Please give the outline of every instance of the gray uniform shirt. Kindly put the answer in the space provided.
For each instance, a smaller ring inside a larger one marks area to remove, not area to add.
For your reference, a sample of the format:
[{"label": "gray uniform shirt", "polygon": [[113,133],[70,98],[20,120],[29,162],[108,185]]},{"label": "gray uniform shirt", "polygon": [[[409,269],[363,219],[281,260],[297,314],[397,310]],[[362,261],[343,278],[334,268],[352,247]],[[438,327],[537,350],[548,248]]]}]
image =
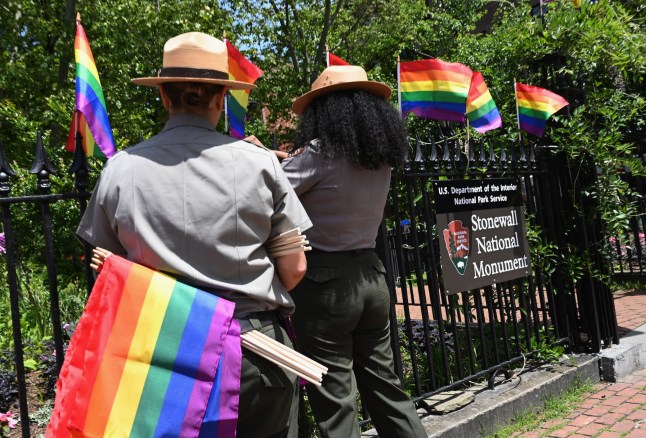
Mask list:
[{"label": "gray uniform shirt", "polygon": [[313,226],[306,234],[311,246],[322,251],[341,251],[374,247],[379,225],[382,219],[390,183],[391,169],[387,165],[375,170],[360,169],[345,159],[325,159],[318,150],[315,141],[300,152],[283,160],[281,164],[284,171],[312,221]]},{"label": "gray uniform shirt", "polygon": [[78,235],[93,245],[102,247],[156,270],[164,271],[194,286],[224,290],[219,295],[236,303],[235,316],[242,316],[250,312],[280,308],[282,313],[291,313],[294,307],[292,299],[278,279],[273,265],[263,245],[267,239],[293,228],[309,229],[311,222],[280,167],[274,154],[262,148],[217,133],[208,120],[194,115],[172,116],[161,133],[138,145],[119,152],[109,159],[100,177],[77,231]]}]

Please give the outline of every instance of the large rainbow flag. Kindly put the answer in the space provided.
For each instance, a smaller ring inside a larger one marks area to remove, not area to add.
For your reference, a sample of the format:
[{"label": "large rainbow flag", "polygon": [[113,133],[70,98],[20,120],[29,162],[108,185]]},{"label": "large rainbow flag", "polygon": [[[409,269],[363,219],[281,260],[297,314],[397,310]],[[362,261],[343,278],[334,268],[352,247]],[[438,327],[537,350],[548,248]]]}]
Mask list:
[{"label": "large rainbow flag", "polygon": [[69,345],[59,377],[54,409],[46,433],[47,438],[121,436],[152,437],[172,436],[177,437],[234,437],[236,429],[239,397],[241,357],[240,326],[233,316],[235,304],[112,254],[105,262]]},{"label": "large rainbow flag", "polygon": [[[111,128],[107,113],[106,105],[96,65],[85,33],[80,21],[77,21],[75,43],[76,81],[76,110],[75,115],[72,119],[72,124],[70,131],[75,130],[71,137],[75,138],[76,130],[80,131],[84,139],[85,152],[89,156],[110,157],[116,152]],[[65,150],[75,151],[75,140],[71,143],[69,135]],[[82,114],[82,118],[77,116],[78,111]]]},{"label": "large rainbow flag", "polygon": [[519,128],[535,136],[540,137],[544,134],[546,123],[549,118],[558,111],[569,104],[564,98],[548,90],[535,86],[518,83],[515,83],[517,104],[518,108],[518,120]]},{"label": "large rainbow flag", "polygon": [[[245,137],[245,117],[249,99],[250,90],[230,90],[227,99],[227,114],[230,126],[230,133],[232,137],[241,139]],[[227,39],[226,41],[228,56],[229,79],[253,83],[263,74],[263,71],[240,53]]]},{"label": "large rainbow flag", "polygon": [[466,103],[466,114],[473,128],[478,132],[483,133],[502,126],[502,121],[501,116],[497,107],[480,72],[474,72],[472,76],[470,88]]},{"label": "large rainbow flag", "polygon": [[439,120],[458,121],[462,122],[465,120],[466,102],[470,87],[472,74],[471,69],[463,64],[446,62],[438,59],[427,59],[400,63],[398,76],[401,98],[400,103],[403,116],[411,112],[423,118]]}]

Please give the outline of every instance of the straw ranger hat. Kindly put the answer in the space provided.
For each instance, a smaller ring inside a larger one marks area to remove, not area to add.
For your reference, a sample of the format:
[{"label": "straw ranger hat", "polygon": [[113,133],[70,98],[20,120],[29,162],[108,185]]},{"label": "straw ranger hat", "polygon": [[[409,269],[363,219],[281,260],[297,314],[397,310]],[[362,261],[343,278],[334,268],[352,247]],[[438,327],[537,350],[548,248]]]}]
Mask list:
[{"label": "straw ranger hat", "polygon": [[339,90],[356,89],[365,91],[387,99],[391,95],[392,89],[383,83],[368,80],[366,72],[362,67],[350,65],[339,65],[327,67],[314,82],[311,87],[310,91],[297,98],[292,105],[292,111],[299,116],[311,102],[315,98],[328,93]]},{"label": "straw ranger hat", "polygon": [[255,85],[245,82],[229,80],[227,47],[224,42],[212,36],[198,32],[189,32],[171,38],[164,44],[163,61],[163,66],[157,77],[149,77],[132,79],[133,83],[141,85],[155,87],[168,82],[193,82],[223,85],[232,89],[254,89]]}]

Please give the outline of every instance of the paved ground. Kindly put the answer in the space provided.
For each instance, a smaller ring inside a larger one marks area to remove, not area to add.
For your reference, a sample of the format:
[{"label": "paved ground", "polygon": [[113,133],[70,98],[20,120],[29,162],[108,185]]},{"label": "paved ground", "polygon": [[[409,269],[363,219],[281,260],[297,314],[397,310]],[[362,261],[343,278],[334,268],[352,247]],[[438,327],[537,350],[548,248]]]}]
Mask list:
[{"label": "paved ground", "polygon": [[[518,435],[526,438],[549,437],[561,437],[578,438],[587,437],[610,438],[646,438],[646,369],[642,369],[612,384],[604,382],[596,383],[594,392],[573,411],[566,419],[543,423],[538,430]],[[646,323],[646,291],[625,291],[615,295],[615,304],[620,337]]]}]

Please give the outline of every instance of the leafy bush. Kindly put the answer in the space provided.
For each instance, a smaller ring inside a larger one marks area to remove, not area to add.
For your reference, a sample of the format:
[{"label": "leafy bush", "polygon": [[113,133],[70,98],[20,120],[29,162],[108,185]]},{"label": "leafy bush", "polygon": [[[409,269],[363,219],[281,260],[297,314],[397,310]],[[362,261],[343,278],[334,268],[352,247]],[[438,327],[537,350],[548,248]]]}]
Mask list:
[{"label": "leafy bush", "polygon": [[16,375],[14,371],[14,354],[10,351],[3,351],[0,355],[0,412],[7,412],[17,400],[18,394],[18,388]]}]

